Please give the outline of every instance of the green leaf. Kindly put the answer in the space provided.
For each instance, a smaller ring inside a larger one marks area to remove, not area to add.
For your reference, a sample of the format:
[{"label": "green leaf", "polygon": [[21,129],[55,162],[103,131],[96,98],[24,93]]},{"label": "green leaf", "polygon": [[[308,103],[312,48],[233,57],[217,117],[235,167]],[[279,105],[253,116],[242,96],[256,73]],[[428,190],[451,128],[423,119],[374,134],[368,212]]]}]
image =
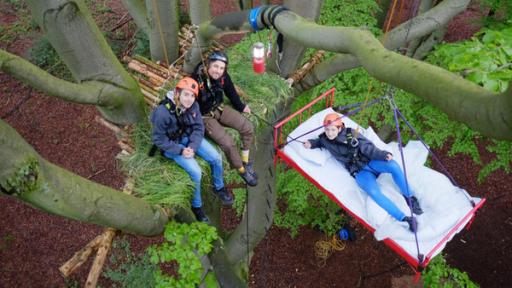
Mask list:
[{"label": "green leaf", "polygon": [[487,77],[487,73],[486,73],[479,71],[475,71],[473,72],[472,72],[466,76],[466,79],[473,82],[478,84],[483,82]]},{"label": "green leaf", "polygon": [[498,92],[500,89],[499,81],[498,80],[490,79],[489,80],[484,82],[484,88],[485,88],[492,91]]}]

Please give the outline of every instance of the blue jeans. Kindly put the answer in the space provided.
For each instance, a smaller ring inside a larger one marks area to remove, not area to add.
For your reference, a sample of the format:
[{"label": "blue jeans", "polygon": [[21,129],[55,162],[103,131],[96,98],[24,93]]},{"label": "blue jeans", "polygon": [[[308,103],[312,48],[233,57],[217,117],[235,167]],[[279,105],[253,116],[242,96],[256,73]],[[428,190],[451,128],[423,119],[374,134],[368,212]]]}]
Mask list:
[{"label": "blue jeans", "polygon": [[403,196],[408,197],[414,196],[411,190],[406,184],[404,175],[397,162],[393,160],[389,161],[383,160],[371,160],[361,171],[356,174],[355,178],[358,185],[381,207],[388,212],[391,216],[400,221],[405,217],[405,214],[388,198],[382,193],[376,181],[377,178],[380,173],[391,173],[394,181],[397,184]]},{"label": "blue jeans", "polygon": [[[200,166],[194,158],[186,158],[179,154],[173,154],[168,152],[164,152],[164,156],[174,161],[188,173],[194,183],[194,191],[191,203],[192,207],[202,207],[201,192],[201,178],[202,172]],[[204,138],[195,154],[202,158],[210,165],[215,189],[219,189],[224,187],[223,176],[222,157],[212,145],[207,141]],[[187,137],[183,137],[180,143],[186,147],[189,141]]]}]

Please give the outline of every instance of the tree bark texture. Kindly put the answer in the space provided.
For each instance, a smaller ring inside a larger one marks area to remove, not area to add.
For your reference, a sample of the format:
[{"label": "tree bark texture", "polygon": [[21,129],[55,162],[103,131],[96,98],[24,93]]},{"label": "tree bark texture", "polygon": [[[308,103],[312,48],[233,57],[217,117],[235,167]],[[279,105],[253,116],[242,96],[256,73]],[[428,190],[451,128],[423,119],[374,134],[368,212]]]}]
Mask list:
[{"label": "tree bark texture", "polygon": [[[306,47],[292,41],[287,38],[284,38],[283,43],[283,51],[281,54],[277,53],[277,47],[274,47],[272,57],[268,59],[268,65],[269,70],[274,72],[284,78],[288,78],[298,67],[301,63]],[[307,0],[284,0],[284,6],[305,18],[312,21],[316,21],[320,14],[321,8],[323,4],[323,0],[317,0],[313,1]]]},{"label": "tree bark texture", "polygon": [[39,68],[23,58],[0,49],[0,70],[37,89],[49,95],[52,95],[67,101],[83,104],[90,104],[94,105],[99,103],[100,99],[101,91],[105,84],[97,81],[87,81],[82,84],[78,84],[60,79]]},{"label": "tree bark texture", "polygon": [[[185,62],[183,68],[184,72],[191,74],[196,65],[201,61],[201,56],[203,51],[207,50],[209,43],[208,39],[205,39],[201,34],[196,32],[196,38],[192,42],[192,46],[185,57]],[[199,0],[189,0],[190,15],[191,23],[198,26],[202,23],[210,20],[211,16],[210,5],[209,1]]]},{"label": "tree bark texture", "polygon": [[122,0],[123,5],[128,11],[138,28],[141,29],[148,37],[150,34],[149,21],[147,13],[146,5],[144,0]]},{"label": "tree bark texture", "polygon": [[[101,90],[97,95],[98,100],[96,105],[105,118],[115,123],[126,124],[136,122],[145,117],[143,98],[135,81],[126,71],[119,62],[92,18],[90,12],[82,1],[60,0],[37,1],[33,0],[28,2],[35,20],[45,32],[51,44],[56,50],[60,57],[67,66],[78,83],[87,86],[95,86],[99,83],[103,83]],[[72,90],[65,92],[70,94],[69,98],[74,98]],[[47,82],[55,87],[60,84]]]},{"label": "tree bark texture", "polygon": [[0,174],[0,191],[4,194],[10,195],[28,204],[50,213],[85,222],[113,228],[141,235],[152,236],[161,234],[167,221],[168,221],[162,208],[151,206],[143,200],[85,179],[46,161],[11,127],[6,123],[0,120]]},{"label": "tree bark texture", "polygon": [[153,61],[160,61],[168,64],[167,66],[175,61],[179,55],[179,44],[178,40],[179,24],[179,1],[175,0],[167,0],[163,1],[151,0],[146,0],[146,7],[148,15],[150,31],[149,36],[151,57]]}]

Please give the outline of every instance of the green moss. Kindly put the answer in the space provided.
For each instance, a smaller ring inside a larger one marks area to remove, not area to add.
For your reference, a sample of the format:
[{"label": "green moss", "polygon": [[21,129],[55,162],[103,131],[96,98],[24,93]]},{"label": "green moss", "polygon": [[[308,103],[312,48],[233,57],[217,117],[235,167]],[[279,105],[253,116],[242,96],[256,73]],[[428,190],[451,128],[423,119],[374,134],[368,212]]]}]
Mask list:
[{"label": "green moss", "polygon": [[0,179],[0,188],[2,192],[11,195],[19,195],[33,191],[38,188],[38,183],[37,181],[39,173],[39,168],[38,161],[34,158],[30,158],[22,163],[20,167],[16,168],[15,172],[10,176],[9,176],[4,179]]}]

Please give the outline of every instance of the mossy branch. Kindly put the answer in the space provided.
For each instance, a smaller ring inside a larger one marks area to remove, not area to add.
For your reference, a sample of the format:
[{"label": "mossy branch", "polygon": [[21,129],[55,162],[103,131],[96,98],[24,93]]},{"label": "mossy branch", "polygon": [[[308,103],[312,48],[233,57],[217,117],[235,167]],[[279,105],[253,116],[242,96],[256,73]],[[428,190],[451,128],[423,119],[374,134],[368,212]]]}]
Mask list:
[{"label": "mossy branch", "polygon": [[47,94],[69,101],[77,103],[94,105],[99,104],[99,97],[101,93],[101,89],[104,84],[91,81],[81,84],[74,83],[57,78],[24,59],[16,55],[10,53],[4,50],[0,49],[0,70],[37,89]]},{"label": "mossy branch", "polygon": [[151,206],[143,200],[88,180],[50,163],[37,154],[29,144],[11,127],[4,122],[0,120],[0,160],[0,191],[5,194],[11,195],[24,202],[34,206],[46,212],[89,223],[110,227],[141,235],[152,236],[161,234],[165,224],[168,220],[163,210],[156,206]]}]

